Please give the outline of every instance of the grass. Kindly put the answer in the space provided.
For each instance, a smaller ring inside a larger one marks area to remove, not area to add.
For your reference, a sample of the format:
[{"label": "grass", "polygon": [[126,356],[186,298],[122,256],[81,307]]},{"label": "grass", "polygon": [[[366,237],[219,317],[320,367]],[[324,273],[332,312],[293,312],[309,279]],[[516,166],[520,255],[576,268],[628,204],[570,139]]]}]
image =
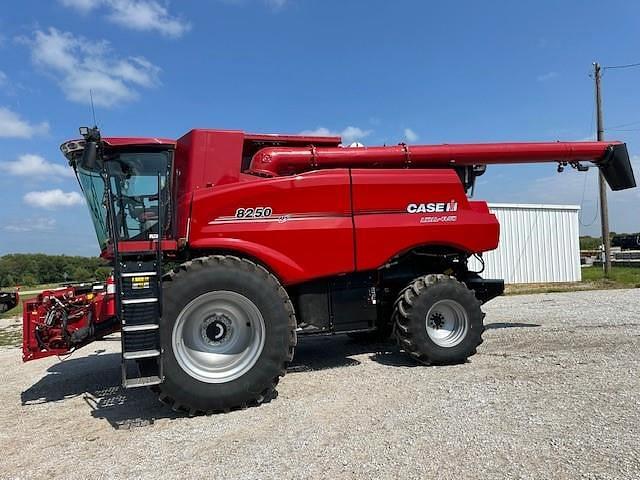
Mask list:
[{"label": "grass", "polygon": [[604,281],[622,285],[629,287],[640,287],[640,268],[626,267],[612,267],[611,274],[609,279],[605,279],[602,268],[596,267],[588,267],[582,269],[583,282],[600,282]]},{"label": "grass", "polygon": [[[47,289],[51,289],[59,287],[62,284],[58,283],[46,283],[48,284],[28,285],[23,285],[19,288],[23,291],[42,291]],[[14,286],[4,286],[0,288],[1,291],[14,291],[16,287]]]},{"label": "grass", "polygon": [[506,295],[536,293],[546,293],[588,290],[631,288],[640,288],[640,268],[626,267],[612,267],[610,278],[605,278],[602,268],[596,267],[586,267],[582,269],[582,282],[564,283],[530,284],[512,285],[506,286],[505,291]]},{"label": "grass", "polygon": [[18,326],[8,326],[10,327],[0,328],[0,347],[7,346],[17,346],[21,345],[22,341],[22,329]]}]

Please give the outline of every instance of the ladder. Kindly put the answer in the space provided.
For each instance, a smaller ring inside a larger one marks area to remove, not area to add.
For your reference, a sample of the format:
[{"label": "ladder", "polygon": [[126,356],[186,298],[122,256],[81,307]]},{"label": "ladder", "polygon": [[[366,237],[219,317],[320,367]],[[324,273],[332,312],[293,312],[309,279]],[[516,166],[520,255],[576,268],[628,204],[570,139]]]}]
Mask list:
[{"label": "ladder", "polygon": [[125,239],[121,240],[115,218],[114,199],[111,189],[110,179],[106,182],[109,198],[111,232],[113,232],[113,245],[116,311],[121,327],[121,357],[122,385],[126,388],[142,387],[160,384],[164,380],[161,343],[160,338],[160,320],[162,313],[162,255],[161,242],[163,232],[161,174],[158,172],[158,184],[157,233],[149,235],[150,250],[120,251],[119,241],[127,243]]},{"label": "ladder", "polygon": [[[125,388],[129,388],[155,385],[163,382],[162,353],[160,341],[161,294],[161,260],[138,253],[134,255],[121,255],[118,261],[118,280],[116,284],[116,295],[121,298],[117,305],[121,328],[122,364],[122,383]],[[141,359],[145,358],[143,372],[135,368]]]}]

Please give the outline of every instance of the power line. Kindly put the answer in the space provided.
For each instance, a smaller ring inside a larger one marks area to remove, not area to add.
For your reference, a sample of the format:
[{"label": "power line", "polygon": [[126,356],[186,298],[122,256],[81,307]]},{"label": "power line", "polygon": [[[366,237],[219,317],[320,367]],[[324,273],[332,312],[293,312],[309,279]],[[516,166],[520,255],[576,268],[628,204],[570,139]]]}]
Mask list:
[{"label": "power line", "polygon": [[584,180],[582,193],[582,197],[580,203],[580,210],[578,215],[578,219],[581,226],[585,227],[589,227],[593,225],[596,221],[598,217],[600,205],[598,196],[596,196],[595,203],[595,208],[594,215],[592,219],[589,223],[583,223],[584,211],[584,204],[586,192],[587,181],[589,177],[588,173],[584,173]]},{"label": "power line", "polygon": [[635,121],[626,123],[623,124],[615,125],[604,130],[611,130],[629,126],[640,124],[640,121]]},{"label": "power line", "polygon": [[[634,132],[640,131],[640,129],[623,129],[622,127],[632,126],[640,124],[640,120],[617,125],[612,127],[604,129],[604,131]],[[640,62],[635,63],[617,65],[603,66],[602,65],[601,70],[614,69],[620,69],[633,68],[640,67]]]},{"label": "power line", "polygon": [[614,69],[622,69],[629,68],[640,67],[640,62],[636,63],[619,65],[607,66],[600,67],[603,69],[601,70]]}]

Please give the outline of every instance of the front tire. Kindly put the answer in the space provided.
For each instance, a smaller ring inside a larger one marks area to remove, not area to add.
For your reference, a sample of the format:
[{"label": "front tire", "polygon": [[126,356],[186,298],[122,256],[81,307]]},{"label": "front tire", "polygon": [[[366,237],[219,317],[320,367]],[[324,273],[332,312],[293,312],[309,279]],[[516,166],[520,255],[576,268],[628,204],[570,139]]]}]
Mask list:
[{"label": "front tire", "polygon": [[430,274],[417,279],[400,292],[394,308],[394,318],[396,322],[396,336],[399,346],[418,361],[427,364],[454,364],[463,362],[469,357],[475,354],[478,346],[482,343],[483,323],[484,315],[480,308],[481,303],[464,284],[449,276]]},{"label": "front tire", "polygon": [[215,255],[198,259],[185,263],[165,277],[163,284],[163,313],[160,325],[163,354],[164,381],[159,387],[161,400],[172,405],[174,410],[185,410],[192,414],[224,411],[256,405],[275,397],[275,388],[280,377],[285,374],[288,363],[292,360],[296,343],[296,322],[293,307],[287,293],[275,277],[262,267],[248,260],[232,256]]}]

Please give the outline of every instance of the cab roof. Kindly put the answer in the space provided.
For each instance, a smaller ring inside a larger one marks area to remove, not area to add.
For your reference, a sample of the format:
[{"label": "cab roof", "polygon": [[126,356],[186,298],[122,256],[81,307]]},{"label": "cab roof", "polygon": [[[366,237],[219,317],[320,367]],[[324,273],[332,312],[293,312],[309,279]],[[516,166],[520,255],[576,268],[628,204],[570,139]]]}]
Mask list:
[{"label": "cab roof", "polygon": [[102,140],[105,144],[112,147],[131,146],[158,145],[175,146],[176,141],[171,139],[151,137],[103,137]]}]

